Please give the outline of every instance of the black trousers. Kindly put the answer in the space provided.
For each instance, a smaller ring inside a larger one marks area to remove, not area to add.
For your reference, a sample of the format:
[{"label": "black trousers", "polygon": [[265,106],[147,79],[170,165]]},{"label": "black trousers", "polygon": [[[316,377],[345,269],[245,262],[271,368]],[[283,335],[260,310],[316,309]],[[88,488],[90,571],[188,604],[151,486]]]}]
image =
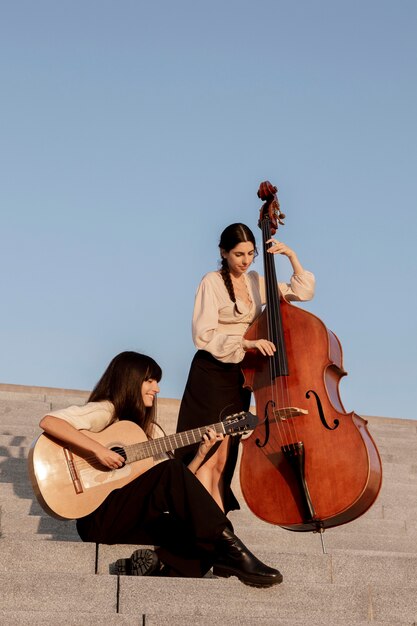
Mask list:
[{"label": "black trousers", "polygon": [[[249,409],[251,393],[248,389],[243,388],[243,375],[239,364],[220,362],[207,351],[199,350],[194,356],[180,407],[177,430],[179,432],[219,422],[228,415]],[[231,510],[240,508],[230,486],[236,464],[238,452],[239,437],[235,436],[231,438],[228,457],[223,476],[224,488],[224,505],[226,513]],[[195,455],[198,444],[175,450],[175,457],[188,464]],[[206,460],[214,453],[218,446],[214,446],[207,455]]]},{"label": "black trousers", "polygon": [[159,547],[157,551],[161,560],[174,571],[175,575],[194,577],[203,576],[212,566],[215,556],[215,543],[226,526],[231,526],[225,515],[198,480],[182,462],[172,459],[158,464],[122,488],[114,490],[96,510],[87,516],[77,520],[77,530],[82,540],[108,544],[151,544]]}]

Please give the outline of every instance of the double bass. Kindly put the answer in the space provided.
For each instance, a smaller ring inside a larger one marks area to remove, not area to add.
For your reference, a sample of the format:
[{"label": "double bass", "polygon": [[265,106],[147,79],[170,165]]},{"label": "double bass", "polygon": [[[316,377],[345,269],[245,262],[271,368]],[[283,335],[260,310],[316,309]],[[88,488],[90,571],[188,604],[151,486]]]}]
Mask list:
[{"label": "double bass", "polygon": [[268,241],[284,222],[285,215],[281,211],[275,186],[266,181],[260,185],[258,196],[263,202],[260,212],[259,225],[262,231],[266,304],[263,311],[247,330],[245,338],[251,340],[268,339],[276,345],[276,351],[272,357],[261,356],[257,351],[248,351],[242,364],[245,386],[253,391],[259,423],[252,435],[244,440],[240,468],[240,481],[244,499],[253,513],[263,520],[289,530],[322,532],[326,529],[352,521],[367,511],[378,496],[382,480],[382,468],[380,456],[367,427],[367,421],[355,413],[345,411],[339,394],[339,381],[344,375],[342,346],[336,335],[315,315],[285,300],[279,292],[275,268],[274,255],[267,252]]}]

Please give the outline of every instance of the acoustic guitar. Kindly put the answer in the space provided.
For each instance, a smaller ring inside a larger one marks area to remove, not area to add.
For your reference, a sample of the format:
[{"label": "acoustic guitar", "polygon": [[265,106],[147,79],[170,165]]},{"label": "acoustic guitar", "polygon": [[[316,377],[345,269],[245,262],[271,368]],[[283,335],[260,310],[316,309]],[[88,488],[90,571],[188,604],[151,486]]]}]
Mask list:
[{"label": "acoustic guitar", "polygon": [[[118,489],[129,483],[153,466],[155,456],[192,444],[200,442],[208,427],[206,426],[154,439],[148,439],[143,430],[133,422],[123,420],[112,424],[99,433],[82,430],[85,435],[120,454],[124,457],[125,463],[120,469],[107,469],[87,452],[72,446],[70,447],[46,433],[41,434],[31,446],[28,459],[29,473],[35,494],[40,504],[48,514],[59,519],[77,519],[85,516],[94,511],[114,489]],[[214,430],[225,435],[245,434],[254,429],[258,423],[258,418],[249,412],[242,412],[228,416],[223,421],[209,426]]]}]

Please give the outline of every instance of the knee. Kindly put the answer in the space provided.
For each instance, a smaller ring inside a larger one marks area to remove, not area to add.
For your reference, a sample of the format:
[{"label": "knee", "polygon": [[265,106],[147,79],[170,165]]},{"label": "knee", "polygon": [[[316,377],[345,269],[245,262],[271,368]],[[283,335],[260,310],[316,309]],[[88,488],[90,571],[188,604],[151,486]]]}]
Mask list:
[{"label": "knee", "polygon": [[207,460],[205,464],[211,472],[221,474],[223,471],[227,461],[227,446],[220,446],[216,452]]},{"label": "knee", "polygon": [[174,458],[163,462],[164,470],[168,473],[170,473],[176,475],[184,473],[186,469],[186,467],[182,461],[178,459]]}]

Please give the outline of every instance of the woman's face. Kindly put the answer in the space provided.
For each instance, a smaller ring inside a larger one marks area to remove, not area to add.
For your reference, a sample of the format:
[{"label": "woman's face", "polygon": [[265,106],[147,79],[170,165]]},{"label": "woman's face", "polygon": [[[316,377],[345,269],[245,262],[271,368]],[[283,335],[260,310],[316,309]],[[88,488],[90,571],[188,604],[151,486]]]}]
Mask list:
[{"label": "woman's face", "polygon": [[221,250],[222,257],[226,259],[228,264],[229,270],[234,277],[238,278],[247,271],[254,259],[255,253],[254,245],[250,242],[241,242],[231,250],[228,252]]},{"label": "woman's face", "polygon": [[142,384],[141,390],[143,402],[146,407],[152,407],[156,395],[160,390],[158,383],[155,379],[146,379]]}]

